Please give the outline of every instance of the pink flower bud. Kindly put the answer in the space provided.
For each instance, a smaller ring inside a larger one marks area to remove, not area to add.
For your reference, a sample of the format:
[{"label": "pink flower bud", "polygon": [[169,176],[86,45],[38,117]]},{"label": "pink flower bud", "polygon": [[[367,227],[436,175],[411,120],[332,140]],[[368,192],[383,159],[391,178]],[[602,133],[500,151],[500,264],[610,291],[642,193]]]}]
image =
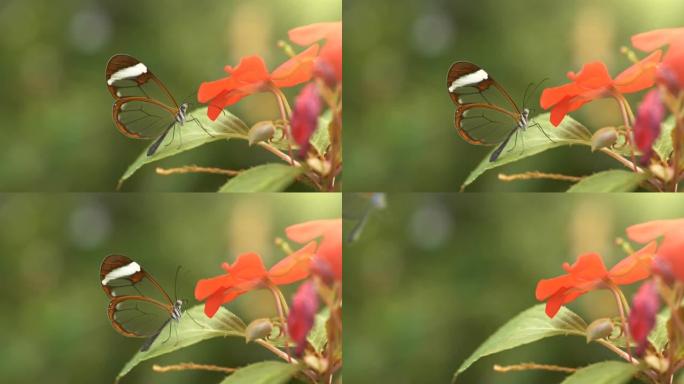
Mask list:
[{"label": "pink flower bud", "polygon": [[643,154],[641,160],[642,164],[646,164],[649,160],[653,153],[653,145],[660,134],[661,123],[665,116],[665,108],[661,102],[658,89],[654,89],[647,93],[638,109],[638,112],[634,126],[634,133],[636,145]]},{"label": "pink flower bud", "polygon": [[293,299],[292,306],[287,321],[288,332],[291,339],[297,344],[296,355],[301,356],[307,344],[307,335],[313,326],[315,315],[318,309],[318,295],[312,281],[307,281],[299,287]]},{"label": "pink flower bud", "polygon": [[291,132],[294,140],[300,147],[299,157],[304,157],[309,148],[310,144],[309,139],[316,130],[318,122],[318,118],[322,109],[322,102],[318,92],[316,83],[308,83],[301,91],[296,100],[291,120]]},{"label": "pink flower bud", "polygon": [[639,356],[643,355],[648,344],[648,336],[655,325],[656,320],[656,316],[660,306],[660,302],[657,288],[654,282],[651,280],[643,284],[634,296],[632,309],[629,315],[628,324],[631,337],[636,342],[637,346],[636,354]]}]

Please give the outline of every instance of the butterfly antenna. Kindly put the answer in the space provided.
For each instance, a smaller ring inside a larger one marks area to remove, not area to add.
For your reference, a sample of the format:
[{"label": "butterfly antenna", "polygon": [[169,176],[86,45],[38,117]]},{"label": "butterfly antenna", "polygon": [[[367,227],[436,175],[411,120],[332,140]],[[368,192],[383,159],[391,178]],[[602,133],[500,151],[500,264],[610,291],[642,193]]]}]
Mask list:
[{"label": "butterfly antenna", "polygon": [[522,105],[523,109],[526,107],[527,95],[529,91],[530,87],[534,85],[534,83],[528,83],[528,84],[524,93],[523,97],[523,101]]},{"label": "butterfly antenna", "polygon": [[177,291],[178,279],[179,273],[182,267],[180,266],[182,265],[178,265],[177,268],[174,281],[174,299],[178,299]]},{"label": "butterfly antenna", "polygon": [[[533,89],[533,91],[529,94],[533,95],[536,94],[537,91],[542,84],[548,80],[550,79],[548,77],[541,80],[541,81],[537,83]],[[523,103],[525,106],[525,101]]]}]

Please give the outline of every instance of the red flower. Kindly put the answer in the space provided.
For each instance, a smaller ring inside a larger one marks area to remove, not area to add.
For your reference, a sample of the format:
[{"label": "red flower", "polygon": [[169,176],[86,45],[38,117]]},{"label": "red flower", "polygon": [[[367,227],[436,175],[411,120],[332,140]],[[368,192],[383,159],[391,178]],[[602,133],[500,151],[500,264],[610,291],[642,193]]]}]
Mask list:
[{"label": "red flower", "polygon": [[657,220],[631,226],[627,229],[628,238],[638,242],[647,242],[663,236],[664,238],[659,247],[657,253],[656,265],[659,271],[663,273],[666,280],[671,276],[681,281],[684,281],[684,219],[675,219],[673,220]]},{"label": "red flower", "polygon": [[552,108],[550,120],[553,125],[558,126],[567,113],[577,110],[583,105],[593,100],[609,96],[613,93],[623,94],[636,92],[652,86],[655,80],[656,65],[660,59],[661,51],[656,51],[641,61],[633,65],[621,73],[613,80],[610,76],[604,63],[598,61],[586,64],[579,73],[568,72],[567,76],[572,83],[545,89],[542,94],[540,101],[541,107],[545,109]]},{"label": "red flower", "polygon": [[234,264],[223,263],[222,267],[227,274],[197,281],[195,289],[195,298],[200,301],[206,300],[204,309],[207,316],[212,317],[218,310],[220,306],[233,300],[244,293],[271,285],[286,285],[307,278],[310,273],[311,261],[314,255],[316,244],[312,242],[283,259],[267,271],[264,266],[260,256],[255,253],[250,253],[239,255]]},{"label": "red flower", "polygon": [[288,333],[291,339],[297,344],[296,355],[301,356],[307,344],[307,336],[314,324],[315,316],[318,309],[318,296],[314,285],[312,281],[307,281],[299,287],[293,299],[292,306],[287,321]]},{"label": "red flower", "polygon": [[642,163],[647,163],[653,153],[653,145],[660,133],[661,123],[665,116],[665,109],[660,100],[659,92],[656,88],[647,93],[638,109],[636,120],[633,126],[636,145],[643,154],[641,159]]},{"label": "red flower", "polygon": [[684,85],[684,28],[672,28],[668,29],[660,29],[639,34],[632,36],[632,42],[633,46],[643,51],[652,51],[665,45],[669,45],[669,49],[665,55],[661,64],[658,69],[658,77],[660,81],[666,84],[671,91],[675,89],[681,89]]},{"label": "red flower", "polygon": [[655,243],[651,243],[640,250],[622,260],[608,271],[605,267],[600,256],[594,253],[580,255],[572,266],[565,262],[563,266],[567,274],[553,278],[539,281],[536,288],[536,299],[542,301],[547,301],[546,314],[550,317],[554,317],[561,307],[582,295],[596,289],[606,288],[612,285],[626,285],[649,277],[651,272],[651,264],[655,251]]},{"label": "red flower", "polygon": [[653,281],[648,281],[641,286],[633,298],[633,302],[631,311],[629,315],[628,324],[631,337],[637,344],[637,349],[636,354],[641,357],[645,351],[648,344],[648,336],[655,325],[656,320],[656,316],[660,306],[660,302],[656,285]]},{"label": "red flower", "polygon": [[342,80],[342,22],[329,22],[325,23],[318,23],[296,28],[289,31],[289,36],[290,40],[299,45],[306,46],[321,40],[326,40],[316,61],[315,68],[316,76],[323,79],[330,87],[334,84],[340,84]]},{"label": "red flower", "polygon": [[237,102],[250,94],[267,91],[273,88],[281,88],[290,87],[310,80],[313,72],[314,60],[318,53],[318,45],[313,45],[284,63],[269,74],[263,59],[258,56],[251,56],[243,58],[237,67],[226,66],[225,70],[230,76],[219,80],[202,83],[198,91],[198,101],[202,103],[209,103],[208,116],[211,120],[215,120],[223,109]]},{"label": "red flower", "polygon": [[318,120],[322,107],[322,102],[318,92],[317,84],[311,83],[303,88],[297,97],[291,119],[291,132],[295,141],[300,147],[300,157],[304,156],[308,150],[310,145],[309,139],[316,129],[318,124]]},{"label": "red flower", "polygon": [[307,242],[319,237],[323,237],[317,250],[312,267],[315,273],[328,283],[342,280],[342,219],[332,219],[330,220],[321,220],[311,221],[291,226],[286,229],[286,233],[289,239],[299,243]]}]

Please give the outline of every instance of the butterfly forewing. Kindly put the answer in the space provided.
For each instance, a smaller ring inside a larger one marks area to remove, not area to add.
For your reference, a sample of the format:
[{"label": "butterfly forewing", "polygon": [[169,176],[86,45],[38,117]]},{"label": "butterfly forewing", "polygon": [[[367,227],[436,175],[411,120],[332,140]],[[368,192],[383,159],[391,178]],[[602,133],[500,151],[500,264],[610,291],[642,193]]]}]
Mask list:
[{"label": "butterfly forewing", "polygon": [[110,255],[105,258],[101,264],[100,273],[101,284],[107,296],[111,299],[108,308],[108,315],[115,329],[126,336],[137,337],[148,337],[155,334],[172,316],[174,308],[174,304],[168,295],[154,279],[138,263],[123,255]]},{"label": "butterfly forewing", "polygon": [[466,62],[456,62],[451,67],[447,75],[447,87],[451,100],[456,105],[455,120],[455,126],[460,136],[469,143],[483,145],[496,145],[504,141],[516,127],[520,117],[520,109],[504,89],[482,68],[472,63]]},{"label": "butterfly forewing", "polygon": [[113,119],[117,127],[124,135],[134,138],[150,138],[156,136],[174,122],[179,109],[178,104],[166,87],[149,69],[145,64],[131,56],[119,54],[112,57],[109,61],[106,68],[106,79],[108,90],[115,99],[113,110]]}]

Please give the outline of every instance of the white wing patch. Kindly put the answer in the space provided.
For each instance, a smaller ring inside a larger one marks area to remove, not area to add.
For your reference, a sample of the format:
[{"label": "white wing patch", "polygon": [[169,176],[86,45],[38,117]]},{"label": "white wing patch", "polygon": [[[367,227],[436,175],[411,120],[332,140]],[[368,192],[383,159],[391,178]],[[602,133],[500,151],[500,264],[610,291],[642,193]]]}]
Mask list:
[{"label": "white wing patch", "polygon": [[120,70],[112,74],[110,78],[107,80],[107,84],[110,85],[117,81],[136,77],[148,72],[148,68],[141,62],[130,67],[120,69]]},{"label": "white wing patch", "polygon": [[488,73],[482,69],[479,69],[478,71],[464,75],[459,78],[455,79],[452,83],[448,88],[449,92],[454,92],[458,88],[471,85],[476,84],[484,80],[488,79]]},{"label": "white wing patch", "polygon": [[102,285],[107,285],[111,281],[116,279],[125,277],[130,276],[142,270],[139,264],[135,262],[132,262],[126,265],[112,270],[106,275],[102,281]]}]

